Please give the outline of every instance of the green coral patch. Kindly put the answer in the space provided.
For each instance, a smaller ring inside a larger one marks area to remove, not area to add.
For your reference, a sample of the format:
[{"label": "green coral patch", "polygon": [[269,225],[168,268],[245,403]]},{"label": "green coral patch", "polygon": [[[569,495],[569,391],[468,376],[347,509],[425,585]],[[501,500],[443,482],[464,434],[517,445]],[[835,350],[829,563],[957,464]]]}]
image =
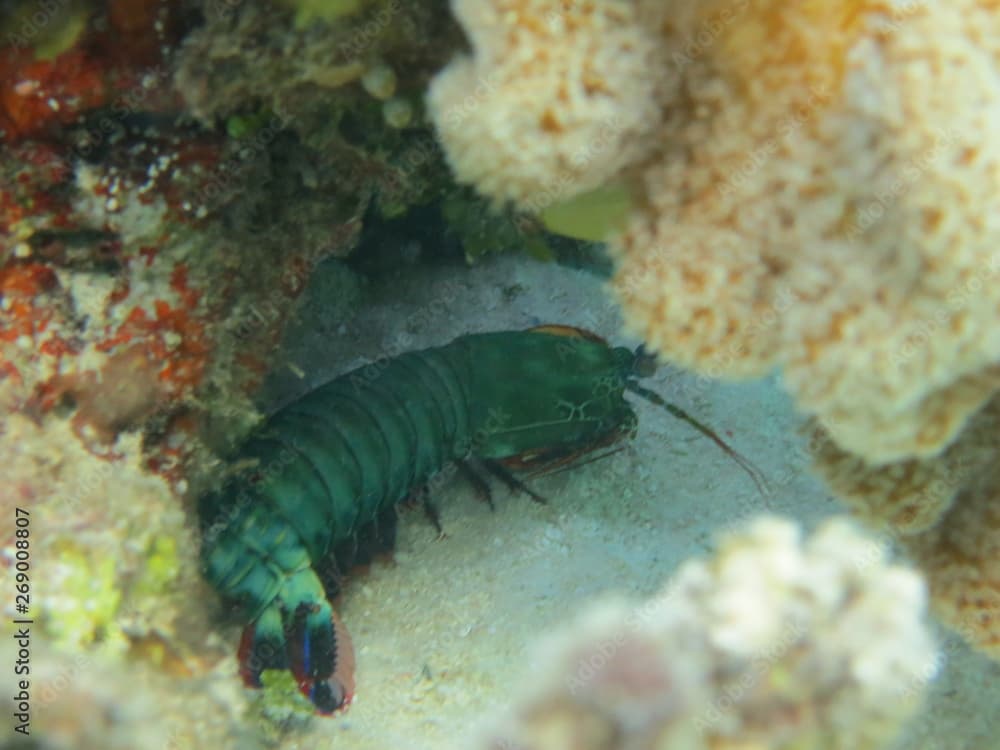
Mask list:
[{"label": "green coral patch", "polygon": [[623,226],[631,206],[631,197],[625,186],[618,183],[611,183],[575,197],[567,201],[549,206],[541,211],[540,217],[546,228],[554,233],[578,239],[592,241],[603,241],[612,233]]},{"label": "green coral patch", "polygon": [[460,237],[467,261],[472,264],[488,255],[518,250],[523,250],[536,259],[544,261],[552,261],[557,257],[542,235],[540,227],[520,224],[510,213],[490,207],[485,201],[466,189],[457,189],[445,197],[441,205],[442,216],[452,231]]},{"label": "green coral patch", "polygon": [[364,5],[366,0],[286,0],[286,4],[295,9],[295,28],[304,28],[317,19],[328,23],[356,14]]}]

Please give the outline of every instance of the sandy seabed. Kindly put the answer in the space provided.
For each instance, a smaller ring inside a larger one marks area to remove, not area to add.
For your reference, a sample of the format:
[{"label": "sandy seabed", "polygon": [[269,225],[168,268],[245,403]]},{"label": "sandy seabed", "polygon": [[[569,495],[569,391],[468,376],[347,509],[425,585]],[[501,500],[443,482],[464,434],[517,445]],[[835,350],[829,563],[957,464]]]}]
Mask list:
[{"label": "sandy seabed", "polygon": [[[797,431],[800,421],[776,378],[741,384],[715,383],[666,367],[644,383],[718,431],[765,472],[772,494],[765,499],[735,463],[690,427],[651,405],[632,398],[639,420],[638,435],[615,454],[574,470],[532,480],[531,487],[550,501],[541,506],[494,483],[495,513],[458,477],[435,494],[446,536],[442,540],[419,509],[402,513],[394,564],[377,563],[347,584],[340,612],[353,637],[357,656],[357,698],[346,715],[314,721],[306,734],[290,734],[282,747],[312,749],[324,745],[361,750],[470,748],[486,719],[500,715],[536,677],[530,654],[537,637],[572,616],[590,599],[610,594],[644,598],[655,593],[685,558],[708,553],[716,533],[767,512],[792,516],[809,526],[844,509],[808,471],[808,458]],[[620,316],[596,277],[584,272],[507,256],[470,269],[458,266],[423,267],[371,288],[368,303],[348,322],[316,298],[302,306],[309,319],[286,345],[289,363],[268,384],[272,397],[279,401],[378,357],[446,343],[460,334],[558,323],[586,327],[616,344],[633,347],[638,343],[622,335]],[[928,702],[898,746],[909,750],[992,750],[1000,747],[1000,667],[971,652],[958,638],[941,632],[946,663],[931,688]]]}]

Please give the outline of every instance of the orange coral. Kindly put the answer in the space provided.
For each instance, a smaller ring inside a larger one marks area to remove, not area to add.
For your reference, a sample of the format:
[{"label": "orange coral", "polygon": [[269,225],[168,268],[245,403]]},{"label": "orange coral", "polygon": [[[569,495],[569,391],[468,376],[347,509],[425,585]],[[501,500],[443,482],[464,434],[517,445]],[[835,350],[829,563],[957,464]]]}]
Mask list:
[{"label": "orange coral", "polygon": [[154,299],[155,316],[150,316],[143,307],[135,306],[114,333],[96,343],[96,349],[105,352],[112,351],[135,340],[141,341],[143,350],[157,367],[157,378],[167,390],[177,396],[189,393],[200,381],[206,365],[210,348],[206,340],[205,321],[200,318],[195,308],[202,294],[188,285],[186,265],[178,264],[171,273],[171,287],[181,300],[181,304],[173,306],[163,299]]},{"label": "orange coral", "polygon": [[56,276],[49,267],[39,263],[26,263],[24,264],[13,264],[0,269],[0,298],[2,302],[4,315],[0,325],[0,341],[15,342],[22,336],[30,337],[32,341],[35,334],[43,332],[47,326],[52,313],[45,306],[41,295],[57,286]]},{"label": "orange coral", "polygon": [[152,316],[141,304],[124,304],[129,297],[128,276],[122,277],[126,284],[103,287],[106,297],[99,303],[108,319],[115,319],[114,308],[120,305],[130,310],[121,323],[100,335],[101,326],[94,324],[92,332],[81,326],[75,307],[85,302],[86,288],[63,288],[52,265],[34,260],[14,258],[0,268],[0,306],[4,312],[0,330],[0,378],[10,378],[19,388],[7,396],[8,407],[25,407],[37,418],[61,404],[71,403],[75,410],[72,427],[93,451],[113,443],[120,432],[139,428],[153,413],[189,398],[202,381],[211,355],[207,332],[208,313],[199,305],[202,293],[191,285],[186,264],[174,264],[165,288],[171,299],[154,299]]},{"label": "orange coral", "polygon": [[[26,39],[18,40],[16,17],[6,39],[7,45],[0,48],[0,140],[13,142],[25,137],[48,134],[58,125],[75,122],[86,112],[109,104],[117,94],[128,91],[140,83],[144,72],[157,64],[170,43],[178,38],[181,31],[179,6],[162,0],[112,0],[94,14],[76,9],[83,17],[84,30],[68,49],[64,50],[53,59],[36,59],[34,46]],[[154,98],[145,89],[142,93],[147,110]],[[168,103],[173,98],[168,92],[163,97]]]},{"label": "orange coral", "polygon": [[0,89],[0,128],[9,140],[36,132],[53,124],[74,122],[84,111],[102,105],[107,101],[108,91],[102,76],[103,72],[92,56],[79,49],[69,50],[59,57],[57,62],[32,60],[31,51],[14,47],[0,53],[0,77],[5,83]]},{"label": "orange coral", "polygon": [[95,448],[98,442],[109,444],[114,442],[120,432],[136,427],[166,402],[167,392],[157,378],[158,362],[152,359],[143,346],[137,345],[109,357],[100,372],[88,371],[58,378],[45,387],[47,400],[72,399],[75,406],[74,429],[84,442]]}]

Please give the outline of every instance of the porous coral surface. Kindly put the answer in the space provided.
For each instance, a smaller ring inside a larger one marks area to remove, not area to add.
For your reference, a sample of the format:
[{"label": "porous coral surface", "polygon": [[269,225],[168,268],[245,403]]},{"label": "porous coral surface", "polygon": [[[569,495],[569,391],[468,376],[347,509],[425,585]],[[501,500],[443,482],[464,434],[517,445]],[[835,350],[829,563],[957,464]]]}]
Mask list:
[{"label": "porous coral surface", "polygon": [[874,526],[890,530],[893,534],[910,535],[926,531],[939,523],[958,495],[986,471],[995,461],[1000,445],[1000,398],[995,397],[971,419],[967,427],[949,447],[937,456],[924,459],[908,459],[874,467],[861,458],[838,447],[820,427],[813,423],[804,431],[809,435],[814,469],[821,475],[831,489],[861,517]]},{"label": "porous coral surface", "polygon": [[462,181],[473,182],[489,195],[535,210],[601,184],[647,148],[658,118],[658,92],[665,85],[651,72],[665,69],[661,45],[640,4],[627,0],[567,4],[553,0],[501,0],[497,2],[459,0],[451,7],[472,41],[473,54],[456,59],[436,77],[429,91],[429,104],[453,168]]},{"label": "porous coral surface", "polygon": [[[645,199],[617,245],[621,265],[616,285],[631,322],[659,349],[690,366],[722,375],[744,375],[781,365],[787,385],[803,409],[816,415],[838,444],[875,462],[930,455],[945,446],[998,385],[996,363],[1000,350],[993,323],[998,315],[996,233],[991,217],[1000,180],[1000,150],[981,135],[1000,114],[1000,71],[995,64],[996,13],[979,3],[899,6],[861,3],[817,16],[814,5],[789,10],[769,2],[752,6],[721,30],[715,43],[688,66],[694,108],[672,114],[662,132],[662,154],[640,177]],[[712,278],[726,277],[729,289],[713,291]]]}]

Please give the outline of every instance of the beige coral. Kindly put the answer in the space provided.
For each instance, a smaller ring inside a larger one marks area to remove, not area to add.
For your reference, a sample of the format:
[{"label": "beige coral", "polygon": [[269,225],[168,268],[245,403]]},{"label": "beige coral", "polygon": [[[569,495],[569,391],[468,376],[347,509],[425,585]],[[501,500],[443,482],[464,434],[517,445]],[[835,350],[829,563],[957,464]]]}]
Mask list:
[{"label": "beige coral", "polygon": [[[856,0],[850,3],[708,2],[694,9],[689,2],[582,3],[565,14],[583,20],[565,28],[547,25],[540,11],[560,3],[456,0],[456,12],[472,38],[475,56],[441,75],[431,94],[432,112],[460,107],[479,80],[485,96],[463,110],[460,127],[435,119],[456,174],[490,195],[531,206],[530,197],[561,178],[582,141],[601,142],[589,125],[603,120],[612,106],[632,132],[655,126],[655,138],[632,138],[616,160],[613,141],[585,171],[573,170],[569,183],[592,186],[616,177],[632,183],[636,202],[625,230],[611,244],[620,266],[614,284],[631,327],[669,359],[711,374],[746,378],[779,366],[801,409],[816,416],[838,445],[877,463],[933,455],[945,446],[1000,385],[1000,283],[1000,228],[993,219],[1000,193],[1000,142],[983,136],[1000,128],[1000,16],[986,0],[961,0],[949,4]],[[560,86],[581,81],[598,50],[611,52],[617,64],[600,68],[610,95],[592,110],[590,97],[559,97]],[[656,32],[662,63],[639,68],[620,40],[632,38],[632,50],[645,49]],[[593,18],[616,23],[614,36],[594,36]],[[582,127],[542,127],[551,120]],[[665,19],[648,22],[659,8]]]},{"label": "beige coral", "polygon": [[[692,97],[711,122],[711,130],[690,111],[674,115],[662,133],[666,153],[640,176],[649,205],[639,210],[616,246],[620,267],[617,286],[631,324],[668,356],[700,369],[736,376],[756,373],[727,352],[744,350],[760,371],[778,365],[800,406],[817,417],[839,446],[879,463],[932,454],[944,447],[1000,384],[1000,341],[995,324],[1000,308],[998,230],[991,218],[1000,188],[1000,145],[983,137],[1000,121],[1000,16],[981,2],[944,4],[862,2],[816,10],[819,5],[754,4],[691,69]],[[695,268],[706,255],[737,274],[753,259],[758,275],[743,278],[737,295],[718,295],[718,318],[733,321],[728,347],[695,344],[672,332],[699,323],[694,317],[706,303],[705,289],[695,280],[667,275],[648,282],[644,294],[631,294],[621,283],[635,263],[649,264],[648,255],[659,253],[683,268]],[[719,236],[734,231],[744,240],[740,251],[719,259]],[[645,213],[652,213],[660,229],[658,242],[647,242]],[[648,299],[670,299],[669,320]],[[706,236],[698,246],[670,241],[691,236]]]},{"label": "beige coral", "polygon": [[446,144],[449,163],[462,180],[475,183],[488,194],[535,210],[602,184],[645,150],[659,120],[659,90],[664,88],[669,71],[658,40],[639,4],[628,0],[570,3],[553,0],[454,0],[453,9],[473,43],[473,55],[457,58],[434,80],[429,95],[430,113]]},{"label": "beige coral", "polygon": [[970,484],[949,510],[941,523],[926,533],[904,540],[905,545],[926,572],[935,612],[947,623],[960,633],[975,647],[995,659],[1000,659],[1000,466],[995,461],[988,472]]},{"label": "beige coral", "polygon": [[849,504],[856,513],[872,525],[885,528],[894,534],[910,535],[925,531],[937,524],[959,494],[995,461],[1000,450],[1000,397],[994,397],[981,411],[974,416],[955,442],[939,455],[928,459],[909,459],[879,466],[872,466],[859,457],[841,450],[817,424],[809,426],[814,467],[835,493]]},{"label": "beige coral", "polygon": [[[747,377],[763,375],[770,369],[777,340],[776,317],[771,296],[763,290],[772,285],[757,255],[738,233],[705,225],[681,227],[674,221],[640,209],[631,217],[627,234],[622,237],[620,252],[635,252],[615,281],[619,295],[628,301],[631,320],[656,320],[639,331],[647,344],[658,352],[671,351],[671,358],[679,365],[700,370],[712,377],[736,374]],[[644,248],[656,248],[656,252],[645,252]]]},{"label": "beige coral", "polygon": [[643,603],[614,602],[596,607],[570,627],[539,645],[539,674],[514,715],[491,736],[491,746],[538,750],[646,747],[725,750],[884,748],[920,703],[922,692],[938,667],[935,648],[924,620],[925,588],[918,574],[888,562],[881,547],[841,518],[829,521],[807,540],[792,522],[763,518],[724,540],[712,560],[687,562],[659,597]]},{"label": "beige coral", "polygon": [[901,542],[926,572],[930,585],[933,607],[942,620],[966,638],[970,644],[993,658],[1000,658],[1000,476],[997,459],[1000,454],[1000,398],[998,394],[974,418],[953,444],[940,455],[929,459],[911,459],[880,466],[871,466],[860,458],[842,451],[819,429],[813,426],[813,465],[833,490],[869,523],[881,528]]}]

